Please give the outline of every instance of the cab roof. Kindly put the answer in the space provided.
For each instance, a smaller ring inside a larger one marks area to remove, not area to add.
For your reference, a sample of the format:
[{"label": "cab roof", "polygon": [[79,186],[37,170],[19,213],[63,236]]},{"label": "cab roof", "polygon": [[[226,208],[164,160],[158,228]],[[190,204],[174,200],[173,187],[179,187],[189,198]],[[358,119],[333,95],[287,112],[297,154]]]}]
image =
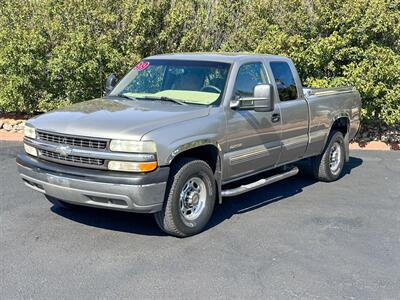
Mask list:
[{"label": "cab roof", "polygon": [[185,53],[167,54],[163,54],[151,56],[145,59],[182,60],[210,61],[232,63],[244,60],[252,59],[257,58],[261,59],[264,58],[268,58],[272,60],[289,60],[288,57],[263,54],[241,53],[212,53],[201,52],[197,53]]}]

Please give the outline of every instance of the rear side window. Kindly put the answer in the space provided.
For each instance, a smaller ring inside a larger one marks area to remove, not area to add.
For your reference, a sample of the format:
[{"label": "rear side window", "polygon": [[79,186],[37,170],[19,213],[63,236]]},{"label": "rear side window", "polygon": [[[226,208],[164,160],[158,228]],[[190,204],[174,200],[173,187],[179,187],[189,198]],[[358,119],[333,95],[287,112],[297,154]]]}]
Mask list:
[{"label": "rear side window", "polygon": [[289,66],[286,62],[271,62],[270,65],[277,87],[279,95],[280,100],[283,101],[294,100],[298,98],[296,84],[291,70]]}]

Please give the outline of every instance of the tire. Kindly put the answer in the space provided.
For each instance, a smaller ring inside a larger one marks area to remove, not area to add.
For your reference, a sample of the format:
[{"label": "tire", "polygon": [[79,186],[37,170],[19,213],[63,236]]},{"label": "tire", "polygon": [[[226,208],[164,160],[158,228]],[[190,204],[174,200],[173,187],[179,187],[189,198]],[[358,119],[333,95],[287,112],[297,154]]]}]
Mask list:
[{"label": "tire", "polygon": [[186,237],[194,235],[202,231],[210,220],[214,208],[216,196],[216,186],[214,176],[210,167],[206,162],[196,159],[185,158],[179,160],[173,165],[169,179],[166,192],[166,198],[164,202],[163,209],[155,214],[155,219],[158,225],[164,232],[177,237]]},{"label": "tire", "polygon": [[45,195],[46,199],[50,202],[55,206],[61,208],[69,210],[76,209],[77,207],[77,206],[64,201],[58,199],[54,197],[47,195]]},{"label": "tire", "polygon": [[331,182],[336,180],[340,177],[343,170],[345,159],[345,142],[342,133],[337,131],[333,131],[330,135],[326,146],[322,154],[312,158],[312,169],[314,177],[318,180],[326,182]]}]

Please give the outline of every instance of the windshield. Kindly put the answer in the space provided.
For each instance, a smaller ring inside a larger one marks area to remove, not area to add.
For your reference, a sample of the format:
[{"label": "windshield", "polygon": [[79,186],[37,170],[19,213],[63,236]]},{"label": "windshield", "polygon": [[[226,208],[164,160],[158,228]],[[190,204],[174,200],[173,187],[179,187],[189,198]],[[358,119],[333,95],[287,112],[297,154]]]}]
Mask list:
[{"label": "windshield", "polygon": [[110,96],[116,96],[129,97],[144,100],[175,100],[178,102],[206,105],[217,104],[220,102],[225,86],[230,64],[217,62],[178,60],[145,60],[136,65],[121,81],[110,94]]}]

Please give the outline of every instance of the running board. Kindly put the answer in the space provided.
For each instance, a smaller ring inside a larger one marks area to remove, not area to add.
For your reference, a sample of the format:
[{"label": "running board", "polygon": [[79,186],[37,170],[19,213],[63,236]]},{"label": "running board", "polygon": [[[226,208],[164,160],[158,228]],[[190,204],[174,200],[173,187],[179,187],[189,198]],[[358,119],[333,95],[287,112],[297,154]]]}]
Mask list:
[{"label": "running board", "polygon": [[298,167],[293,167],[288,171],[266,178],[261,179],[255,182],[250,183],[239,187],[226,190],[222,190],[221,193],[222,197],[230,197],[239,195],[244,193],[273,183],[287,178],[296,175],[299,171]]}]

